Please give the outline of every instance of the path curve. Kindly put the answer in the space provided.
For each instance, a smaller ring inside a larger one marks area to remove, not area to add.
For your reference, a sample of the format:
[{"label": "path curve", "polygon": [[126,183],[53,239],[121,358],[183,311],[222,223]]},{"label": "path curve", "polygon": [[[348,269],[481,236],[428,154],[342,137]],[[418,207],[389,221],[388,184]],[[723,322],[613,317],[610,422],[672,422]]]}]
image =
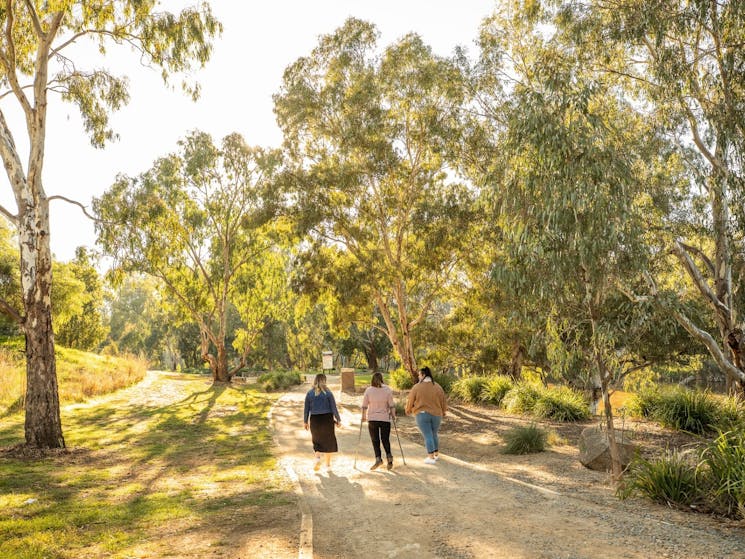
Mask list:
[{"label": "path curve", "polygon": [[[342,428],[337,430],[340,452],[334,456],[331,470],[314,472],[311,436],[302,426],[303,398],[310,385],[304,384],[285,394],[272,409],[272,423],[280,459],[287,470],[297,479],[305,519],[304,528],[313,534],[301,534],[300,557],[352,559],[362,557],[473,559],[594,559],[601,557],[633,559],[663,558],[680,559],[716,559],[724,557],[744,557],[740,544],[692,527],[674,525],[654,515],[636,515],[515,480],[490,470],[444,455],[436,466],[424,465],[424,447],[401,439],[407,466],[403,464],[394,431],[392,437],[395,465],[391,472],[381,468],[371,473],[372,449],[364,426],[355,469],[354,462],[360,430],[359,413],[341,406]],[[339,399],[338,385],[330,385]]]}]

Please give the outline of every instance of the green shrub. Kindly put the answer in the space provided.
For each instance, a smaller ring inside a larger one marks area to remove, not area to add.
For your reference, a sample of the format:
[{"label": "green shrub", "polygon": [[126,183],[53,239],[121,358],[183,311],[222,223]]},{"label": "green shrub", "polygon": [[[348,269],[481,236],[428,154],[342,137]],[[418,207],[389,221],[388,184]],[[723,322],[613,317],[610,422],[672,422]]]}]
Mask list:
[{"label": "green shrub", "polygon": [[722,433],[715,439],[708,444],[701,454],[701,460],[699,467],[703,472],[705,477],[711,502],[715,509],[730,517],[745,518],[745,430],[739,429]]},{"label": "green shrub", "polygon": [[508,411],[512,413],[531,414],[543,390],[539,385],[532,383],[522,381],[515,384],[511,390],[505,395],[502,405]]},{"label": "green shrub", "polygon": [[452,389],[451,391],[452,395],[465,402],[474,403],[481,401],[480,399],[481,393],[488,381],[487,377],[474,376],[470,376],[459,379],[453,383]]},{"label": "green shrub", "polygon": [[718,427],[722,430],[731,430],[737,428],[741,428],[745,427],[745,402],[739,396],[729,396],[718,401],[719,415]]},{"label": "green shrub", "polygon": [[411,388],[414,384],[413,378],[409,372],[402,368],[398,368],[390,372],[390,382],[393,387],[399,390],[406,390]]},{"label": "green shrub", "polygon": [[680,430],[684,430],[696,434],[704,434],[715,430],[720,423],[725,412],[722,404],[707,391],[694,391],[681,387],[673,387],[665,389],[656,388],[643,391],[631,398],[627,404],[627,408],[632,416],[647,418],[658,422],[667,427]]},{"label": "green shrub", "polygon": [[396,402],[395,400],[395,405],[396,413],[397,417],[401,417],[405,416],[405,401],[403,400],[397,400]]},{"label": "green shrub", "polygon": [[483,402],[498,406],[500,406],[505,396],[513,387],[513,382],[511,378],[505,375],[495,375],[488,378],[486,383],[483,387],[481,392],[478,398]]},{"label": "green shrub", "polygon": [[441,373],[439,374],[433,374],[433,378],[435,382],[439,384],[443,389],[446,394],[451,394],[454,383],[458,380],[456,376],[452,374],[446,373]]},{"label": "green shrub", "polygon": [[265,391],[284,390],[292,386],[297,385],[302,383],[301,375],[297,372],[285,371],[273,371],[262,374],[258,377],[257,382]]},{"label": "green shrub", "polygon": [[655,419],[658,410],[664,398],[661,391],[658,387],[649,387],[641,390],[626,402],[625,406],[630,415],[634,417],[650,419]]},{"label": "green shrub", "polygon": [[535,416],[556,421],[568,422],[585,420],[590,417],[590,413],[588,404],[582,394],[565,386],[560,386],[542,390],[538,398],[533,407],[532,412]]},{"label": "green shrub", "polygon": [[617,493],[620,498],[624,499],[634,494],[638,494],[660,503],[687,506],[700,500],[702,496],[697,483],[697,468],[682,454],[678,452],[672,452],[661,458],[653,460],[648,460],[638,457],[633,460],[625,476],[623,485],[619,488]]},{"label": "green shrub", "polygon": [[670,428],[687,431],[696,434],[704,434],[714,430],[720,418],[719,407],[716,401],[711,394],[705,391],[693,391],[683,388],[677,388],[663,393],[663,398],[656,411],[654,419],[658,420],[662,425]]},{"label": "green shrub", "polygon": [[525,454],[542,452],[546,449],[548,435],[546,431],[538,427],[534,424],[527,426],[520,426],[512,429],[505,433],[504,438],[506,445],[503,451],[506,454]]}]

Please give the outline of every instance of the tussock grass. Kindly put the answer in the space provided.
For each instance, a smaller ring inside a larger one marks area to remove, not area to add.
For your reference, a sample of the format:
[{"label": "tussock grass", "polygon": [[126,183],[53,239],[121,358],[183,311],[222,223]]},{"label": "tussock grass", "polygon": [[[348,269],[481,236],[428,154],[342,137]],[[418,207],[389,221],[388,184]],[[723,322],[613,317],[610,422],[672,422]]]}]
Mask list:
[{"label": "tussock grass", "polygon": [[295,371],[272,371],[258,376],[257,382],[265,391],[285,390],[292,386],[302,384],[302,379],[300,373]]},{"label": "tussock grass", "polygon": [[702,499],[702,495],[697,481],[697,470],[695,461],[691,460],[689,456],[676,451],[657,459],[649,460],[639,457],[633,460],[623,483],[617,491],[618,496],[623,499],[635,494],[641,495],[653,501],[664,504],[682,506],[688,506]]},{"label": "tussock grass", "polygon": [[631,399],[627,407],[632,415],[649,419],[656,421],[665,426],[673,429],[682,430],[701,435],[714,432],[723,420],[736,418],[738,413],[737,404],[728,404],[706,391],[695,391],[680,387],[673,387],[664,389],[655,388],[642,391]]},{"label": "tussock grass", "polygon": [[519,455],[532,453],[536,453],[544,451],[547,445],[548,433],[543,429],[534,424],[524,426],[518,426],[505,433],[504,438],[506,444],[503,450],[505,454]]},{"label": "tussock grass", "polygon": [[[141,381],[147,369],[147,361],[133,356],[104,356],[57,346],[55,351],[60,402],[64,404],[83,401],[92,397],[110,393]],[[25,363],[22,345],[16,341],[5,341],[0,348],[0,414],[15,413],[23,410],[25,391]]]},{"label": "tussock grass", "polygon": [[[260,392],[255,385],[214,385],[202,378],[172,373],[151,373],[153,381],[147,390],[127,389],[91,402],[68,405],[61,410],[68,450],[29,457],[17,450],[0,452],[0,558],[27,559],[43,557],[171,557],[174,545],[188,545],[194,557],[212,555],[214,547],[234,536],[239,525],[242,538],[276,518],[293,519],[296,499],[291,487],[275,471],[267,413],[277,395]],[[23,418],[18,414],[0,420],[0,440],[8,444],[23,442]]]}]

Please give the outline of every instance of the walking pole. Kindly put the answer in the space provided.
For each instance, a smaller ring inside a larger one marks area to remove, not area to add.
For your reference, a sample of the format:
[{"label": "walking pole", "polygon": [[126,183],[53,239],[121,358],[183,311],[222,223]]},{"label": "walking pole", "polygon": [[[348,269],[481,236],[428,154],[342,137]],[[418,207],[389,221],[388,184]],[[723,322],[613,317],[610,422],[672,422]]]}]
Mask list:
[{"label": "walking pole", "polygon": [[359,447],[361,439],[362,428],[363,420],[362,422],[362,417],[361,415],[360,422],[360,426],[358,440],[355,451],[355,455],[353,468],[356,469],[356,465]]},{"label": "walking pole", "polygon": [[405,466],[406,464],[405,459],[400,439],[397,428],[396,417],[394,414],[391,414],[392,419],[394,426],[395,431],[399,446],[402,458],[402,461]]}]

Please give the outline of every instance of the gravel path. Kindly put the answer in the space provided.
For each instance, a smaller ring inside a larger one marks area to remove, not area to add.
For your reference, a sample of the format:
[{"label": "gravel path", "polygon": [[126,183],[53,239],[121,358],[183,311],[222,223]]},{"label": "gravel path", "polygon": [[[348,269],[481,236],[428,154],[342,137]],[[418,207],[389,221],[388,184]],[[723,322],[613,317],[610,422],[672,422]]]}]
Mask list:
[{"label": "gravel path", "polygon": [[[424,448],[402,437],[401,441],[407,465],[403,465],[394,432],[392,441],[396,463],[393,470],[368,471],[373,453],[364,426],[355,469],[354,462],[359,434],[359,415],[350,407],[342,406],[343,427],[337,433],[341,452],[334,457],[331,471],[313,472],[310,434],[302,428],[303,396],[310,385],[302,385],[281,398],[271,412],[281,461],[297,480],[305,514],[305,540],[301,534],[301,557],[310,553],[316,558],[402,557],[469,559],[473,558],[514,559],[652,558],[695,559],[745,558],[745,529],[718,529],[704,517],[700,524],[686,515],[644,502],[616,507],[575,497],[568,491],[559,492],[504,476],[488,464],[471,464],[445,455],[435,467],[423,464]],[[338,386],[330,385],[343,405],[346,399],[339,397]]]}]

